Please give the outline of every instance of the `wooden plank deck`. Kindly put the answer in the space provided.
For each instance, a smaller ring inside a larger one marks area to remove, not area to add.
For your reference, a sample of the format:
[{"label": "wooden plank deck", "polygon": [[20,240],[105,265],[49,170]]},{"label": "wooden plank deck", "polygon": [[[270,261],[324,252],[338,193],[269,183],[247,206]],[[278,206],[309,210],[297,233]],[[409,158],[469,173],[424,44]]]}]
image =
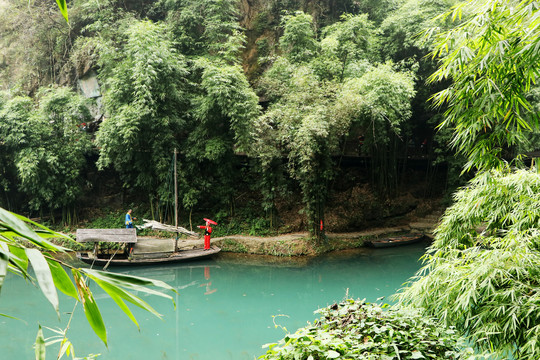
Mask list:
[{"label": "wooden plank deck", "polygon": [[128,229],[126,228],[124,229],[77,229],[76,236],[77,242],[107,242],[130,243],[136,243],[137,241],[136,229],[132,228]]}]

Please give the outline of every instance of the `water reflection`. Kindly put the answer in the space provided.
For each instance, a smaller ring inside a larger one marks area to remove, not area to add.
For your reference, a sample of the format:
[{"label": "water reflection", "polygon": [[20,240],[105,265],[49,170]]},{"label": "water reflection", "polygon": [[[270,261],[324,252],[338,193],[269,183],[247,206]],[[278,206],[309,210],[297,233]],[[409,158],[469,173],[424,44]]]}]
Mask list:
[{"label": "water reflection", "polygon": [[[93,288],[105,321],[109,337],[109,350],[103,346],[87,325],[81,309],[77,310],[70,334],[79,355],[100,352],[102,360],[117,359],[219,359],[250,360],[264,352],[260,345],[278,340],[284,336],[283,327],[293,331],[316,318],[312,311],[345,298],[346,293],[355,298],[366,298],[368,302],[393,293],[420,267],[418,259],[424,251],[425,243],[400,248],[356,250],[330,254],[323,257],[297,259],[223,254],[213,260],[176,265],[130,268],[117,268],[112,271],[160,279],[177,289],[179,295],[175,297],[177,310],[165,299],[145,294],[137,294],[165,316],[163,321],[135,307],[133,311],[141,326],[140,333],[105,293]],[[38,319],[42,324],[56,326],[55,314],[38,290],[24,284],[23,280],[10,277],[0,298],[1,312],[24,318],[30,323]],[[32,358],[32,349],[28,346],[24,348],[9,346],[14,343],[32,343],[38,326],[26,329],[24,324],[0,319],[0,343],[3,357],[13,359]],[[63,312],[71,311],[72,302],[63,297]]]}]

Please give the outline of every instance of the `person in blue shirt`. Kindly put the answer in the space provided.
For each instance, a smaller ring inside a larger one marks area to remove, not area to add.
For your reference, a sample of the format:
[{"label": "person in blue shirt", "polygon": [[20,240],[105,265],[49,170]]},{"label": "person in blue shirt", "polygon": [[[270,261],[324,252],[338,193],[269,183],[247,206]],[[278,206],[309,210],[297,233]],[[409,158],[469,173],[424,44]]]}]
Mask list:
[{"label": "person in blue shirt", "polygon": [[131,213],[132,213],[132,209],[129,209],[126,214],[125,219],[125,224],[126,228],[134,228],[133,224],[133,220],[136,220],[136,218],[132,218]]}]

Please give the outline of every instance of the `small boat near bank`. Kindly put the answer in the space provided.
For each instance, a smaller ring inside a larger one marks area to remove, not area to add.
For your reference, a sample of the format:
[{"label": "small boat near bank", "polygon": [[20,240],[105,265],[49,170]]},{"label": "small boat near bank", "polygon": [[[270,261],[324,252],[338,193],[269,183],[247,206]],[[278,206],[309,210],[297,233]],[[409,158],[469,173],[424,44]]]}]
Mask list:
[{"label": "small boat near bank", "polygon": [[174,239],[166,239],[138,237],[136,233],[136,229],[78,229],[76,234],[78,243],[93,243],[93,250],[77,251],[77,258],[86,263],[104,267],[113,266],[129,266],[171,263],[188,261],[208,258],[220,252],[220,248],[216,246],[212,246],[208,249],[199,248],[195,247],[178,249],[178,238]]},{"label": "small boat near bank", "polygon": [[144,258],[144,257],[139,258],[135,257],[131,258],[124,256],[119,256],[114,258],[108,257],[96,258],[84,252],[78,252],[77,257],[82,261],[89,264],[93,264],[97,266],[105,266],[108,264],[118,266],[154,265],[159,264],[181,262],[193,260],[198,260],[210,257],[220,252],[220,248],[216,246],[212,246],[209,250],[200,249],[184,250],[179,251],[166,256]]},{"label": "small boat near bank", "polygon": [[414,234],[392,237],[385,238],[383,239],[371,240],[369,245],[373,247],[378,248],[392,247],[411,244],[416,243],[424,239],[424,234],[417,233],[419,234]]}]

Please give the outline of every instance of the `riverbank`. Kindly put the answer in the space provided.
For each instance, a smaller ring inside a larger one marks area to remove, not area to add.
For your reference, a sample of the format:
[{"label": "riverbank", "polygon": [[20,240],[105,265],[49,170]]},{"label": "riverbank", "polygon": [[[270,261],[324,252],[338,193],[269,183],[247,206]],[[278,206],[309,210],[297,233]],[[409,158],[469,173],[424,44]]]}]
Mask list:
[{"label": "riverbank", "polygon": [[[432,237],[432,233],[440,217],[440,214],[430,214],[423,218],[401,226],[368,229],[364,231],[341,233],[326,233],[327,240],[317,244],[308,232],[298,232],[269,237],[261,237],[241,235],[233,235],[213,238],[211,243],[218,246],[225,252],[280,256],[298,256],[315,255],[331,251],[359,248],[366,245],[369,241],[396,235],[415,233],[421,233],[428,237]],[[203,246],[203,240],[180,239],[178,243],[178,249],[191,249]]]},{"label": "riverbank", "polygon": [[[212,238],[212,244],[221,248],[223,252],[242,254],[266,255],[282,257],[314,256],[333,251],[354,249],[366,246],[371,241],[386,238],[420,233],[427,237],[432,239],[432,234],[441,216],[441,211],[427,215],[422,218],[416,218],[410,222],[406,222],[398,226],[365,229],[364,231],[327,233],[325,241],[317,241],[310,236],[309,232],[296,232],[273,236],[252,236],[238,234]],[[178,239],[175,246],[174,238],[166,237],[156,237],[156,235],[139,236],[140,238],[150,240],[155,239],[160,241],[152,242],[152,246],[160,248],[164,252],[170,252],[177,248],[181,250],[201,249],[204,245],[203,237],[194,239],[190,237]]]}]

